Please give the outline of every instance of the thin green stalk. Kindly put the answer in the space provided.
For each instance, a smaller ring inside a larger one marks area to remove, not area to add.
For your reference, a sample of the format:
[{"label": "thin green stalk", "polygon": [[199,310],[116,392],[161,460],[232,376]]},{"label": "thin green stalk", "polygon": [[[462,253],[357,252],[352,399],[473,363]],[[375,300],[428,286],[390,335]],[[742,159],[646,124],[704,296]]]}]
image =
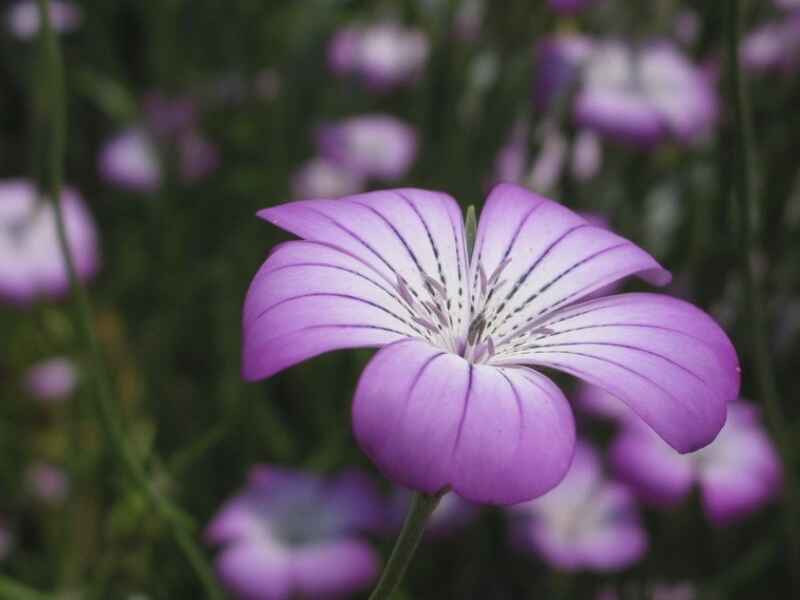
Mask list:
[{"label": "thin green stalk", "polygon": [[[726,31],[730,92],[734,121],[734,155],[733,174],[740,230],[741,264],[750,328],[751,341],[754,358],[757,384],[768,422],[778,444],[785,466],[785,504],[789,550],[789,565],[800,565],[800,514],[798,510],[798,494],[796,477],[792,460],[791,441],[779,399],[779,394],[770,358],[761,295],[756,279],[751,259],[756,240],[756,234],[753,222],[755,194],[753,187],[752,162],[753,134],[747,89],[741,75],[739,56],[741,17],[739,0],[727,0]],[[792,577],[797,578],[796,569],[791,567]]]},{"label": "thin green stalk", "polygon": [[415,493],[402,529],[379,581],[368,600],[388,600],[400,583],[412,559],[424,533],[426,523],[438,504],[443,494],[431,495]]},{"label": "thin green stalk", "polygon": [[103,358],[94,327],[94,320],[87,293],[78,277],[68,244],[60,200],[62,184],[62,168],[66,139],[66,117],[63,66],[58,40],[49,22],[49,0],[38,0],[41,19],[42,51],[42,63],[47,75],[43,80],[46,84],[45,89],[41,91],[49,109],[49,127],[50,133],[47,170],[48,194],[53,206],[59,244],[65,263],[75,304],[79,329],[92,361],[97,411],[105,433],[112,448],[125,470],[148,497],[157,513],[169,526],[175,541],[200,580],[209,598],[221,599],[222,595],[202,551],[185,528],[187,518],[151,485],[144,467],[129,444],[119,420],[114,413],[116,405],[113,400],[110,378],[104,364]]}]

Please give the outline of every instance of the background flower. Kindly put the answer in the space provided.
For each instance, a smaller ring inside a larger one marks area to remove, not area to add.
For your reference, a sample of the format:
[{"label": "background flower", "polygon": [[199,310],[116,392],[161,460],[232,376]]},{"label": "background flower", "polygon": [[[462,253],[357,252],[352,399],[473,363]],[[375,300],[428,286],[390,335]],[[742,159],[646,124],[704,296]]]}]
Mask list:
[{"label": "background flower", "polygon": [[607,480],[603,474],[599,458],[589,445],[578,444],[571,468],[562,482],[541,498],[515,506],[510,510],[512,535],[518,544],[539,554],[547,563],[560,570],[581,570],[612,571],[624,569],[641,559],[647,550],[647,535],[640,521],[635,501],[632,495],[623,485]]},{"label": "background flower", "polygon": [[379,559],[359,532],[377,527],[381,519],[381,509],[374,491],[367,480],[357,473],[349,473],[326,481],[312,474],[266,467],[256,467],[251,470],[248,484],[244,490],[223,506],[206,531],[208,541],[223,547],[217,561],[217,572],[228,588],[239,597],[249,600],[284,600],[297,595],[318,598],[344,597],[369,585],[378,575]]},{"label": "background flower", "polygon": [[[43,296],[60,298],[69,291],[69,283],[57,239],[54,212],[51,204],[45,198],[40,201],[32,183],[26,180],[0,180],[0,296],[15,303],[27,304]],[[61,202],[67,235],[78,275],[83,279],[90,279],[99,267],[98,244],[94,222],[77,191],[66,187],[61,198]]]}]

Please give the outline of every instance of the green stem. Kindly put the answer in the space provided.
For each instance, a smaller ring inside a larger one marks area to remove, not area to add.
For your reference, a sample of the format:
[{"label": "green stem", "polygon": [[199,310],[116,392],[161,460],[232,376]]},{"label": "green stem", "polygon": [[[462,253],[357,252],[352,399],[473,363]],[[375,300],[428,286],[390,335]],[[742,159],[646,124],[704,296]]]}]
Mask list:
[{"label": "green stem", "polygon": [[[750,332],[758,389],[765,407],[766,416],[779,448],[785,467],[785,506],[789,547],[789,565],[800,565],[800,514],[798,510],[798,494],[796,478],[792,462],[791,441],[779,399],[779,394],[770,359],[762,301],[751,259],[756,240],[755,229],[752,221],[755,208],[752,171],[752,158],[753,134],[747,89],[741,75],[739,56],[741,17],[739,0],[727,0],[726,31],[730,91],[734,121],[734,159],[733,172],[740,231],[741,257],[741,267],[749,316]],[[796,570],[791,568],[793,578],[798,585]]]},{"label": "green stem", "polygon": [[400,583],[412,559],[424,533],[426,523],[438,504],[443,494],[431,495],[415,493],[413,498],[401,532],[396,542],[388,562],[385,567],[378,583],[370,596],[368,600],[387,600]]},{"label": "green stem", "polygon": [[46,88],[40,91],[49,109],[50,140],[49,147],[49,163],[47,167],[48,194],[53,206],[59,245],[63,256],[75,302],[79,330],[92,360],[97,411],[106,436],[117,457],[127,472],[150,500],[156,512],[169,526],[175,541],[200,580],[209,598],[221,599],[222,595],[215,581],[212,571],[203,554],[191,535],[185,529],[186,517],[151,485],[144,467],[129,444],[119,419],[114,413],[116,405],[113,401],[110,378],[104,364],[103,358],[94,327],[94,318],[87,294],[78,276],[68,244],[60,199],[62,184],[62,169],[66,139],[66,112],[64,100],[64,79],[62,59],[58,40],[49,22],[49,0],[37,0],[41,16],[42,60],[47,76],[42,79]]}]

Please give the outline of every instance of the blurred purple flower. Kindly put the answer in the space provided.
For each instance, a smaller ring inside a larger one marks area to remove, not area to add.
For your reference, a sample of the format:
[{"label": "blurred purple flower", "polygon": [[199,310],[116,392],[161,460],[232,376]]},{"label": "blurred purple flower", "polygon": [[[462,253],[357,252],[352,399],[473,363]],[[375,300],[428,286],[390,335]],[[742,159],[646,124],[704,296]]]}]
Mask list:
[{"label": "blurred purple flower", "polygon": [[718,115],[718,97],[706,74],[691,62],[677,47],[665,42],[647,45],[637,50],[617,40],[597,44],[590,60],[586,63],[582,85],[575,99],[575,118],[580,125],[616,140],[647,147],[669,139],[689,143],[708,133]]},{"label": "blurred purple flower", "polygon": [[792,11],[796,9],[800,9],[800,0],[774,0],[775,5],[779,8],[787,10]]},{"label": "blurred purple flower", "polygon": [[673,25],[674,36],[679,42],[685,46],[691,46],[696,42],[700,34],[701,26],[700,20],[696,12],[690,9],[681,9],[675,17]]},{"label": "blurred purple flower", "polygon": [[729,403],[727,422],[714,442],[701,450],[687,455],[679,455],[666,445],[646,427],[628,422],[613,444],[610,452],[615,471],[623,480],[631,484],[642,499],[658,506],[671,506],[685,498],[695,482],[699,484],[703,506],[707,516],[715,525],[723,526],[747,516],[775,498],[781,487],[781,463],[774,446],[761,425],[755,407],[743,401]]},{"label": "blurred purple flower", "polygon": [[321,599],[346,596],[369,585],[378,576],[379,557],[359,533],[380,527],[382,515],[380,501],[368,479],[353,471],[328,481],[309,473],[260,466],[253,468],[246,488],[224,505],[207,528],[206,537],[210,543],[223,546],[215,564],[219,577],[230,591],[244,600],[286,600],[297,597]]},{"label": "blurred purple flower", "polygon": [[567,140],[555,124],[549,122],[542,133],[542,142],[537,155],[531,166],[531,170],[526,182],[532,189],[542,193],[546,193],[552,190],[557,184],[567,158],[568,146]]},{"label": "blurred purple flower", "polygon": [[[36,0],[24,0],[13,3],[7,10],[7,24],[11,32],[17,37],[24,40],[29,40],[37,34],[40,26],[40,13]],[[50,0],[49,5],[50,24],[54,31],[62,33],[68,33],[78,28],[82,20],[82,14],[80,8],[72,2],[61,0]]]},{"label": "blurred purple flower", "polygon": [[28,467],[26,474],[26,480],[27,486],[31,494],[37,499],[45,503],[52,505],[58,505],[63,503],[69,492],[69,480],[63,469],[47,463],[37,462]]},{"label": "blurred purple flower", "polygon": [[179,174],[182,181],[186,183],[193,183],[206,177],[216,170],[220,162],[219,152],[216,146],[195,129],[191,129],[181,134],[178,139],[179,165]]},{"label": "blurred purple flower", "polygon": [[518,545],[536,552],[549,564],[555,568],[567,571],[583,570],[604,571],[622,570],[640,560],[647,551],[647,534],[640,521],[635,499],[624,485],[605,479],[598,456],[589,445],[578,443],[570,470],[561,483],[541,498],[512,507],[512,537]]},{"label": "blurred purple flower", "polygon": [[518,120],[514,125],[508,140],[500,150],[496,160],[494,182],[522,183],[529,160],[528,143],[528,123],[523,120]]},{"label": "blurred purple flower", "polygon": [[378,91],[387,90],[402,84],[413,82],[423,70],[429,51],[429,43],[425,34],[419,30],[406,28],[396,23],[382,23],[366,26],[349,26],[336,33],[329,44],[328,53],[329,64],[333,72],[339,75],[355,75],[360,78],[371,88]]},{"label": "blurred purple flower", "polygon": [[586,130],[580,130],[577,133],[573,143],[571,164],[573,177],[579,181],[587,181],[593,178],[599,171],[602,165],[603,153],[601,142],[599,138],[594,132]]},{"label": "blurred purple flower", "polygon": [[456,37],[460,40],[466,42],[474,42],[479,36],[485,17],[486,7],[485,0],[464,0],[458,4],[457,12],[454,17],[453,29]]},{"label": "blurred purple flower", "polygon": [[25,373],[23,386],[30,395],[46,403],[58,403],[69,397],[75,389],[78,379],[77,369],[73,361],[66,357],[55,357],[35,364]]},{"label": "blurred purple flower", "polygon": [[552,9],[562,14],[573,14],[577,13],[591,5],[597,2],[597,0],[549,0],[549,4]]},{"label": "blurred purple flower", "polygon": [[577,83],[582,67],[592,54],[592,43],[587,37],[575,34],[557,34],[543,40],[537,45],[536,72],[534,80],[533,101],[538,111],[547,112],[555,110],[557,103],[561,102],[572,90],[573,86]]},{"label": "blurred purple flower", "polygon": [[183,96],[171,98],[158,91],[152,91],[145,95],[142,106],[148,130],[160,137],[174,136],[185,132],[193,127],[197,120],[197,107],[195,99],[189,96]]},{"label": "blurred purple flower", "polygon": [[[22,179],[0,180],[0,297],[21,304],[28,304],[41,297],[59,298],[69,293],[69,281],[58,242],[54,211],[51,204],[46,199],[40,202],[35,187],[30,181]],[[62,191],[61,202],[67,235],[78,276],[85,281],[94,276],[99,267],[99,255],[97,235],[94,222],[77,191],[66,186]]]},{"label": "blurred purple flower", "polygon": [[647,585],[645,590],[641,590],[641,585],[635,584],[631,586],[622,586],[621,592],[611,586],[604,589],[596,596],[596,600],[620,600],[620,598],[626,598],[632,596],[646,600],[693,600],[698,597],[695,586],[690,583],[683,582],[681,583],[657,583]]},{"label": "blurred purple flower", "polygon": [[110,183],[126,189],[144,192],[152,192],[158,189],[161,183],[162,173],[161,165],[155,141],[146,130],[137,127],[128,129],[115,136],[105,144],[101,150],[98,160],[98,167],[101,177]]},{"label": "blurred purple flower", "polygon": [[[426,533],[436,537],[444,537],[450,535],[465,526],[477,517],[478,507],[455,494],[451,493],[442,497],[426,526]],[[397,487],[389,506],[389,529],[396,534],[402,526],[409,507],[412,491]]]},{"label": "blurred purple flower", "polygon": [[385,180],[396,180],[406,175],[416,157],[417,151],[417,136],[415,130],[397,118],[381,114],[368,114],[351,117],[335,123],[323,125],[317,133],[317,143],[322,156],[337,163],[350,170],[365,177],[372,177]]},{"label": "blurred purple flower", "polygon": [[588,294],[634,273],[655,284],[666,284],[671,276],[640,248],[607,230],[596,227],[564,207],[515,185],[503,184],[493,189],[482,211],[472,260],[468,257],[462,213],[457,203],[446,194],[415,189],[379,191],[340,199],[295,202],[261,210],[259,216],[303,239],[282,244],[267,259],[250,286],[244,308],[243,376],[250,381],[263,378],[335,348],[383,347],[368,364],[355,391],[353,425],[359,445],[391,481],[431,494],[449,487],[470,502],[509,504],[534,498],[555,486],[567,472],[574,446],[574,419],[562,392],[551,380],[528,366],[559,369],[606,388],[631,406],[675,448],[686,453],[711,442],[724,422],[727,402],[739,393],[738,359],[727,337],[709,316],[685,302],[656,294],[638,293],[585,300]]},{"label": "blurred purple flower", "polygon": [[0,561],[4,560],[8,557],[12,550],[14,545],[14,536],[8,523],[6,518],[2,515],[0,515]]},{"label": "blurred purple flower", "polygon": [[293,175],[291,181],[292,196],[297,199],[318,198],[334,198],[357,193],[364,190],[365,184],[363,177],[356,174],[334,162],[321,157],[315,157],[300,166]]},{"label": "blurred purple flower", "polygon": [[743,65],[752,72],[767,72],[774,71],[789,74],[794,73],[800,66],[800,11],[789,15],[783,21],[775,21],[764,24],[747,34],[741,43],[740,54]]}]

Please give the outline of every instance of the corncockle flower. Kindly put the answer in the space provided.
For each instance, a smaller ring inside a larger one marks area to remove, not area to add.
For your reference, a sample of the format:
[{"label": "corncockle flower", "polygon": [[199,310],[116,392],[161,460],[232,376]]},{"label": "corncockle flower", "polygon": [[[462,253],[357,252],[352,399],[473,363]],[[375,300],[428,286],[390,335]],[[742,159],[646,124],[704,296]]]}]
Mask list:
[{"label": "corncockle flower", "polygon": [[683,301],[644,292],[584,300],[593,292],[634,273],[655,284],[666,284],[671,276],[644,251],[608,230],[596,227],[566,208],[516,185],[502,184],[490,192],[478,226],[474,249],[470,258],[461,211],[454,199],[443,193],[414,189],[380,191],[333,200],[300,201],[265,209],[258,216],[302,238],[279,245],[256,274],[244,304],[243,376],[249,381],[264,378],[321,353],[340,348],[382,347],[366,368],[357,387],[353,407],[354,431],[360,446],[391,481],[430,495],[449,488],[469,501],[504,504],[524,501],[545,493],[561,480],[571,461],[575,438],[573,416],[561,390],[535,367],[561,370],[602,386],[619,397],[680,452],[693,451],[712,441],[724,422],[727,401],[737,396],[739,385],[738,359],[728,338],[710,317]]},{"label": "corncockle flower", "polygon": [[761,25],[746,35],[741,43],[740,54],[742,63],[748,70],[756,73],[774,71],[789,74],[795,72],[800,64],[800,11],[787,16],[784,20],[771,22]]},{"label": "corncockle flower", "polygon": [[[36,0],[22,0],[11,5],[7,13],[7,23],[10,30],[16,37],[25,40],[31,39],[38,33],[40,25],[40,13]],[[78,28],[82,20],[82,14],[80,8],[73,3],[62,0],[49,0],[49,21],[53,30],[62,33],[68,33]]]},{"label": "corncockle flower", "polygon": [[779,8],[792,11],[790,10],[800,9],[800,0],[774,0],[775,5]]},{"label": "corncockle flower", "polygon": [[549,6],[556,11],[563,14],[575,14],[586,8],[592,4],[596,3],[596,0],[549,0]]},{"label": "corncockle flower", "polygon": [[348,473],[333,479],[325,480],[312,474],[269,467],[254,467],[244,490],[225,504],[206,530],[208,542],[223,546],[215,564],[219,577],[231,592],[246,600],[283,600],[291,598],[333,598],[346,596],[371,584],[378,575],[379,560],[375,552],[358,532],[379,527],[382,515],[380,500],[367,479],[356,473]]},{"label": "corncockle flower", "polygon": [[599,138],[594,132],[586,130],[580,130],[577,133],[573,143],[571,169],[573,177],[577,180],[583,182],[592,179],[599,171],[602,165],[603,153],[601,142]]},{"label": "corncockle flower", "polygon": [[642,585],[638,583],[628,586],[623,586],[620,591],[614,588],[609,587],[604,589],[596,596],[596,600],[617,600],[628,597],[632,594],[636,597],[648,600],[693,600],[697,597],[696,588],[690,583],[683,582],[679,583],[662,583],[648,584],[645,590],[642,590]]},{"label": "corncockle flower", "polygon": [[321,157],[315,157],[300,166],[292,176],[291,181],[292,196],[297,199],[308,198],[333,198],[357,193],[364,190],[365,184],[363,177],[356,174],[334,162]]},{"label": "corncockle flower", "polygon": [[23,386],[29,394],[44,403],[52,404],[61,402],[72,394],[78,381],[78,372],[74,363],[70,358],[60,356],[45,360],[34,365],[24,374]]},{"label": "corncockle flower", "polygon": [[328,50],[329,64],[334,73],[341,75],[356,75],[374,90],[387,90],[402,84],[413,82],[423,70],[429,53],[429,43],[425,33],[419,30],[407,28],[395,23],[382,23],[366,26],[352,26],[342,29],[332,38]]},{"label": "corncockle flower", "polygon": [[623,485],[606,479],[598,457],[592,448],[584,444],[578,444],[571,468],[561,483],[542,497],[510,508],[515,543],[538,553],[548,563],[555,568],[569,571],[580,570],[611,571],[624,569],[641,559],[647,550],[647,534],[641,523],[634,496]]},{"label": "corncockle flower", "polygon": [[485,20],[486,7],[485,0],[465,0],[459,3],[453,19],[453,31],[457,39],[466,42],[472,42],[478,39],[483,24]]},{"label": "corncockle flower", "polygon": [[[426,527],[426,533],[434,537],[443,537],[451,534],[466,525],[477,517],[478,507],[455,494],[444,495],[431,516]],[[407,514],[412,495],[410,490],[397,488],[389,506],[389,517],[390,529],[395,533],[401,529],[405,515]]]},{"label": "corncockle flower", "polygon": [[158,136],[171,136],[180,134],[191,129],[197,121],[197,104],[194,98],[187,96],[172,98],[166,96],[158,91],[152,91],[145,95],[142,103],[142,107],[148,129]]},{"label": "corncockle flower", "polygon": [[696,66],[674,45],[664,42],[647,45],[637,49],[618,41],[596,43],[591,59],[585,65],[583,81],[575,100],[575,117],[579,124],[611,138],[647,147],[670,138],[684,143],[691,142],[706,134],[716,120],[718,111],[718,99],[715,91],[704,72]]},{"label": "corncockle flower", "polygon": [[552,190],[556,185],[561,175],[568,151],[568,142],[555,123],[546,124],[542,133],[542,141],[537,155],[531,166],[531,169],[525,181],[532,189],[543,193]]},{"label": "corncockle flower", "polygon": [[495,161],[494,172],[494,182],[512,182],[517,183],[521,182],[529,162],[528,139],[529,127],[526,121],[518,120],[513,126],[508,139],[499,152]]},{"label": "corncockle flower", "polygon": [[26,472],[26,480],[27,486],[32,495],[39,500],[48,504],[55,505],[62,504],[66,498],[69,491],[69,480],[63,469],[50,464],[39,462],[30,466]]},{"label": "corncockle flower", "polygon": [[417,138],[415,130],[397,118],[381,114],[368,114],[349,118],[320,127],[317,133],[317,142],[321,155],[364,177],[372,177],[385,180],[393,180],[401,178],[406,175],[416,157],[417,149]]},{"label": "corncockle flower", "polygon": [[179,174],[182,181],[186,183],[195,182],[206,177],[216,170],[220,162],[219,152],[216,146],[196,130],[192,129],[180,135],[177,141],[179,158]]},{"label": "corncockle flower", "polygon": [[534,80],[533,101],[538,110],[545,112],[554,110],[557,103],[561,102],[569,94],[579,77],[582,67],[592,54],[593,44],[589,38],[575,34],[557,34],[549,37],[541,41],[537,46],[536,71]]},{"label": "corncockle flower", "polygon": [[[30,181],[22,179],[0,180],[0,298],[23,304],[29,303],[41,297],[57,298],[66,295],[70,288],[67,272],[58,241],[55,214],[51,203],[45,198],[40,202],[36,189]],[[66,187],[61,193],[61,204],[67,236],[78,277],[86,281],[95,274],[99,266],[98,240],[93,219],[76,190]]]},{"label": "corncockle flower", "polygon": [[11,552],[14,545],[14,537],[5,517],[0,514],[0,561],[6,559]]},{"label": "corncockle flower", "polygon": [[754,407],[742,401],[729,403],[727,421],[718,438],[709,446],[688,455],[679,455],[648,429],[638,424],[627,423],[611,447],[610,456],[616,472],[623,480],[631,484],[642,499],[658,506],[672,506],[684,499],[689,493],[695,483],[699,484],[704,512],[715,525],[723,526],[747,516],[763,506],[777,495],[781,486],[781,463],[776,450],[763,428]]},{"label": "corncockle flower", "polygon": [[690,9],[681,9],[674,18],[673,27],[673,32],[676,39],[682,44],[686,46],[691,46],[696,42],[700,34],[701,26],[700,20],[696,12]]},{"label": "corncockle flower", "polygon": [[137,127],[126,130],[112,138],[103,147],[98,158],[98,167],[101,177],[108,182],[130,190],[146,192],[156,191],[161,184],[162,170],[157,148],[154,140],[146,130]]}]

